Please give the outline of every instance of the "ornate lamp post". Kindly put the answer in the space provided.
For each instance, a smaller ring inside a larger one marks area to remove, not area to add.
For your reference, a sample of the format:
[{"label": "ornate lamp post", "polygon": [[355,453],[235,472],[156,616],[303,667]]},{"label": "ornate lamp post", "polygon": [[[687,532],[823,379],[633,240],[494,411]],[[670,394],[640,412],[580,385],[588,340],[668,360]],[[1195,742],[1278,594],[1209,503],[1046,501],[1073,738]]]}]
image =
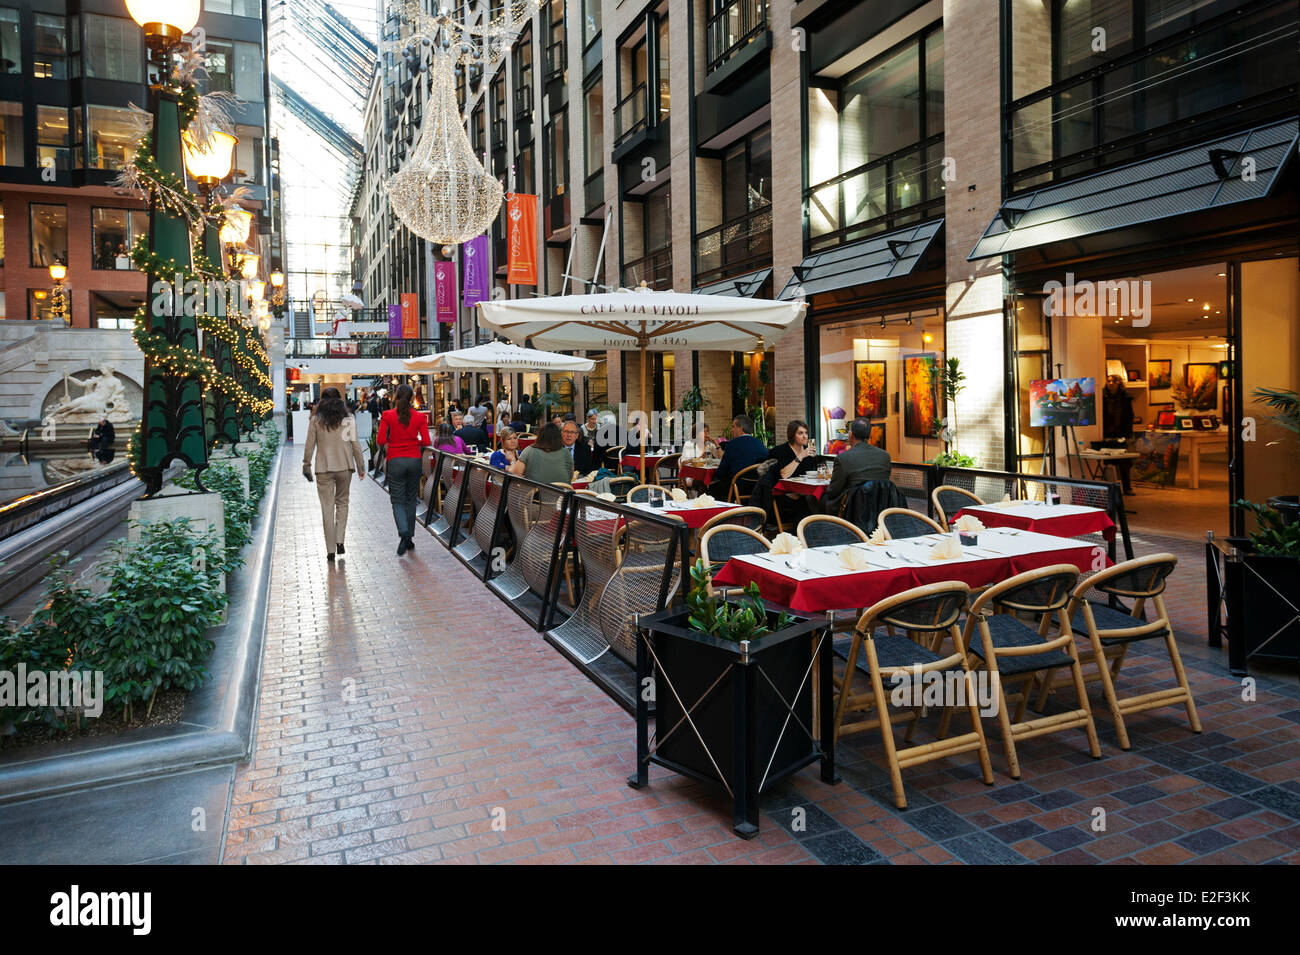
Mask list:
[{"label": "ornate lamp post", "polygon": [[49,266],[49,274],[54,284],[52,291],[52,308],[56,317],[67,320],[71,314],[64,284],[68,268],[63,263],[55,262]]},{"label": "ornate lamp post", "polygon": [[285,275],[279,270],[274,270],[270,275],[270,282],[272,289],[270,301],[271,309],[277,321],[281,321],[286,308]]}]

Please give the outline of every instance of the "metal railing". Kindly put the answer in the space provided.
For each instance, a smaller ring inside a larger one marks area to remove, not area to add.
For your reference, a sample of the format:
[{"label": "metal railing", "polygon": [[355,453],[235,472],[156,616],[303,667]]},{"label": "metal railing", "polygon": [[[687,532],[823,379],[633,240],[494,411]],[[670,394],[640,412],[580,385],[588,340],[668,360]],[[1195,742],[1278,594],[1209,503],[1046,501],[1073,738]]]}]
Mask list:
[{"label": "metal railing", "polygon": [[625,287],[634,288],[644,280],[649,288],[672,289],[672,271],[671,248],[664,248],[638,259],[625,263],[622,269],[622,283]]},{"label": "metal railing", "polygon": [[615,123],[616,133],[615,146],[620,145],[631,136],[647,127],[647,87],[644,82],[639,84],[615,106]]},{"label": "metal railing", "polygon": [[562,76],[566,69],[566,42],[562,38],[547,45],[545,52],[545,76],[548,81]]},{"label": "metal railing", "polygon": [[603,169],[598,169],[595,173],[587,178],[584,183],[584,212],[589,212],[600,206],[605,201],[603,177]]},{"label": "metal railing", "polygon": [[342,358],[394,359],[411,358],[439,351],[439,339],[393,339],[378,337],[345,339],[312,337],[308,338],[285,338],[285,360],[309,358]]},{"label": "metal railing", "polygon": [[743,215],[696,235],[696,285],[706,285],[732,275],[738,275],[771,263],[772,248],[772,209],[770,203]]},{"label": "metal railing", "polygon": [[767,0],[732,0],[709,17],[706,26],[706,49],[707,67],[706,72],[710,73],[718,69],[750,42],[762,35],[767,29]]}]

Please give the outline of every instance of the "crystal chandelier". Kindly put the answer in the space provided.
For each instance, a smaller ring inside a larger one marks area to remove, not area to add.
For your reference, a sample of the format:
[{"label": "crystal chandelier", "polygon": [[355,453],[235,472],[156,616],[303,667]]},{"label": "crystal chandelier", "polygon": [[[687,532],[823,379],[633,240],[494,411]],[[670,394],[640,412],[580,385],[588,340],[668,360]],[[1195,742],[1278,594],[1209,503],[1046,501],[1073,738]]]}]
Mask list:
[{"label": "crystal chandelier", "polygon": [[438,11],[436,2],[432,14],[424,13],[419,2],[402,3],[399,15],[405,26],[402,37],[385,45],[388,50],[399,45],[408,60],[417,59],[420,46],[433,48],[430,59],[431,83],[423,130],[409,160],[390,179],[386,189],[393,212],[413,234],[440,245],[456,245],[486,232],[499,213],[503,192],[500,181],[487,173],[474,154],[457,107],[456,85],[459,68],[478,68],[497,61],[509,50],[514,37],[539,6],[539,0],[510,0],[497,18],[483,23],[466,24]]}]

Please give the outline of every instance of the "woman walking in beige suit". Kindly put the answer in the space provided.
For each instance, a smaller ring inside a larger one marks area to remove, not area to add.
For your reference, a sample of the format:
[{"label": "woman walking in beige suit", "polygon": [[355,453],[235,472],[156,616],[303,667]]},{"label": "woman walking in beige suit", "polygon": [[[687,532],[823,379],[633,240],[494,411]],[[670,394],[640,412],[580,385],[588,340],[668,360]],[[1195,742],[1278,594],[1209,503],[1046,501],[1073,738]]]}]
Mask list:
[{"label": "woman walking in beige suit", "polygon": [[349,414],[337,387],[326,387],[311,418],[304,448],[303,472],[308,481],[312,480],[312,456],[315,451],[316,480],[321,507],[328,561],[334,561],[336,553],[343,556],[352,469],[354,462],[358,479],[365,479],[365,455],[358,438],[355,419]]}]

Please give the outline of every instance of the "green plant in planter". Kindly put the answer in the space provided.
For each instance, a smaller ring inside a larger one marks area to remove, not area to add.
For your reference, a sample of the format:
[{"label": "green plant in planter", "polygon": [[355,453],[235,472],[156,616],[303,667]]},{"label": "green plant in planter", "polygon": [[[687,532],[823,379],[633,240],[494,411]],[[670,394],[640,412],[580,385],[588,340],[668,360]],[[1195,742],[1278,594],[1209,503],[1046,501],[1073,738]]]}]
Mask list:
[{"label": "green plant in planter", "polygon": [[[716,638],[738,642],[752,639],[773,631],[768,625],[767,611],[756,584],[750,583],[737,604],[709,594],[709,570],[703,559],[698,559],[691,569],[692,585],[686,599],[691,627]],[[779,631],[793,623],[792,618],[783,611],[775,624],[775,631]]]},{"label": "green plant in planter", "polygon": [[1273,508],[1243,499],[1239,499],[1236,504],[1254,513],[1258,521],[1258,528],[1248,536],[1256,552],[1262,555],[1283,557],[1300,558],[1300,522],[1288,522]]}]

